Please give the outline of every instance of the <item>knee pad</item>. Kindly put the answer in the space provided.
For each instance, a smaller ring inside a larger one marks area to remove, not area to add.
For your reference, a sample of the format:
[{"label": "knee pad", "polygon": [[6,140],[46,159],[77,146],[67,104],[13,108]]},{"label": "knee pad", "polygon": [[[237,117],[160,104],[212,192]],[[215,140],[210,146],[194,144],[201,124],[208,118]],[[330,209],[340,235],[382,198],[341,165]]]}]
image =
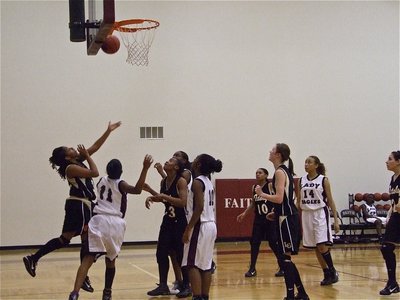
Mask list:
[{"label": "knee pad", "polygon": [[64,246],[68,246],[66,245],[70,244],[70,240],[66,239],[62,234],[60,237],[61,242],[63,245]]}]

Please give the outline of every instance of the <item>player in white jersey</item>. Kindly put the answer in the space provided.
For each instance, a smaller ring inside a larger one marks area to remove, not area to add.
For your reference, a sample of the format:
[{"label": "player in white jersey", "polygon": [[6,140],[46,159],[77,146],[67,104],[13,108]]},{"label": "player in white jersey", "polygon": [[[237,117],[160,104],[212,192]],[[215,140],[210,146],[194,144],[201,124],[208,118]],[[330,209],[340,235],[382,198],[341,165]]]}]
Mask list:
[{"label": "player in white jersey", "polygon": [[373,194],[368,194],[365,200],[365,203],[361,205],[360,209],[361,209],[363,216],[364,220],[368,223],[373,224],[375,225],[377,230],[378,236],[380,243],[382,240],[382,227],[386,225],[386,219],[385,217],[381,217],[377,215],[377,210],[374,204],[375,199]]},{"label": "player in white jersey", "polygon": [[78,292],[80,287],[86,276],[89,269],[99,256],[106,254],[105,262],[106,266],[105,279],[105,283],[102,300],[111,300],[112,286],[115,275],[115,262],[122,245],[126,228],[126,223],[124,218],[127,207],[127,194],[140,194],[145,183],[147,172],[153,161],[151,155],[146,155],[143,162],[143,167],[139,178],[135,186],[132,186],[120,178],[122,173],[122,165],[118,159],[112,159],[107,165],[107,172],[108,176],[102,177],[97,184],[97,203],[93,210],[94,215],[89,222],[88,231],[88,253],[84,258],[77,272],[74,288],[69,297],[69,300],[76,300],[79,296]]},{"label": "player in white jersey", "polygon": [[336,213],[336,206],[332,196],[330,185],[327,177],[325,177],[326,170],[324,165],[317,156],[308,156],[305,161],[305,171],[308,173],[299,179],[298,183],[297,196],[298,201],[297,205],[301,214],[303,234],[303,247],[315,249],[316,256],[324,274],[324,279],[319,283],[324,286],[338,282],[338,274],[334,267],[329,247],[333,245],[332,231],[331,226],[329,209],[332,210],[334,217],[334,229],[336,233],[339,231],[338,217]]},{"label": "player in white jersey", "polygon": [[222,162],[207,154],[201,154],[192,162],[192,170],[194,174],[194,178],[191,190],[188,195],[187,208],[187,213],[188,224],[183,235],[184,249],[184,255],[182,265],[189,267],[189,273],[190,281],[193,293],[193,300],[209,300],[209,291],[211,283],[211,276],[213,256],[213,252],[217,231],[215,221],[215,195],[214,188],[210,180],[211,174],[222,170]]}]

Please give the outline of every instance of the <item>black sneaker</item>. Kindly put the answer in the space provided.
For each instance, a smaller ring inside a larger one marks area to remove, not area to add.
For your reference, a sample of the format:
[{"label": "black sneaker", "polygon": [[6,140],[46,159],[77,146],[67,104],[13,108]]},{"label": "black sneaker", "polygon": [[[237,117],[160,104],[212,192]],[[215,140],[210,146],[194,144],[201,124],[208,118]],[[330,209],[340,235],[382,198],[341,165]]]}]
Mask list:
[{"label": "black sneaker", "polygon": [[77,300],[79,297],[79,293],[73,292],[71,292],[69,296],[68,300]]},{"label": "black sneaker", "polygon": [[112,300],[112,290],[110,289],[104,289],[103,291],[102,300]]},{"label": "black sneaker", "polygon": [[37,276],[36,275],[36,270],[37,262],[34,261],[32,257],[32,255],[27,256],[23,257],[23,261],[26,269],[29,274],[33,277]]},{"label": "black sneaker", "polygon": [[399,293],[400,289],[398,284],[397,282],[393,284],[389,284],[389,282],[385,287],[385,288],[380,291],[380,295],[391,295],[393,293]]},{"label": "black sneaker", "polygon": [[91,285],[91,283],[88,276],[86,276],[85,280],[82,285],[81,288],[86,291],[92,293],[94,292],[94,288]]},{"label": "black sneaker", "polygon": [[255,269],[250,269],[245,273],[245,277],[253,277],[257,275],[257,273]]},{"label": "black sneaker", "polygon": [[303,293],[304,294],[299,293],[295,295],[294,299],[297,300],[310,300],[309,296],[308,295]]},{"label": "black sneaker", "polygon": [[284,272],[283,269],[279,269],[275,274],[275,277],[283,277],[284,276]]},{"label": "black sneaker", "polygon": [[339,275],[338,273],[334,268],[331,272],[331,284],[337,283],[339,280]]},{"label": "black sneaker", "polygon": [[189,285],[184,285],[183,287],[179,289],[179,293],[176,294],[176,297],[179,298],[186,298],[191,296],[192,295],[192,291]]},{"label": "black sneaker", "polygon": [[329,271],[329,269],[323,269],[324,277],[322,281],[320,283],[321,287],[322,286],[330,285],[331,283],[331,279]]},{"label": "black sneaker", "polygon": [[167,285],[158,285],[158,287],[152,290],[147,292],[147,295],[152,296],[169,295],[170,295],[170,291]]}]

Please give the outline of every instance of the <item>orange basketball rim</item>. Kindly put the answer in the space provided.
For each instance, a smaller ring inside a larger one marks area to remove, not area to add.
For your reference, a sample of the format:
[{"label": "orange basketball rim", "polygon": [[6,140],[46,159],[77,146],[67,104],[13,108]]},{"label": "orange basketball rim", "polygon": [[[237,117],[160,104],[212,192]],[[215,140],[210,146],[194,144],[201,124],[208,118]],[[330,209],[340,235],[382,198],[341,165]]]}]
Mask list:
[{"label": "orange basketball rim", "polygon": [[126,60],[129,63],[133,65],[143,66],[147,66],[148,64],[149,51],[155,36],[155,30],[159,27],[160,23],[158,21],[147,19],[130,19],[119,21],[114,23],[113,30],[118,31],[121,38],[124,44],[128,51],[128,56]]}]

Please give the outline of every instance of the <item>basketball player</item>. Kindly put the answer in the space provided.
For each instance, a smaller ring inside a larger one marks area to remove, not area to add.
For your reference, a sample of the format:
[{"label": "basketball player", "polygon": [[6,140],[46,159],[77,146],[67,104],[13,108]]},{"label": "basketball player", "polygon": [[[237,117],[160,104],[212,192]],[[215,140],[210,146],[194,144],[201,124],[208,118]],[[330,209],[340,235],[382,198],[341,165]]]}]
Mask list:
[{"label": "basketball player", "polygon": [[84,280],[89,269],[99,256],[106,254],[105,262],[106,266],[105,277],[105,286],[103,292],[102,300],[112,300],[112,286],[116,271],[115,266],[115,262],[122,245],[126,228],[126,223],[124,219],[127,207],[127,194],[140,194],[146,179],[147,172],[153,161],[151,155],[146,155],[143,162],[143,167],[139,178],[135,186],[132,186],[120,178],[122,173],[122,163],[117,159],[112,159],[107,165],[107,176],[102,177],[97,184],[97,202],[93,209],[94,215],[89,222],[88,227],[88,252],[85,256],[77,272],[74,288],[69,297],[69,300],[77,300],[79,296],[79,288]]},{"label": "basketball player", "polygon": [[[85,245],[87,241],[87,225],[91,215],[91,208],[92,202],[95,198],[93,182],[92,178],[99,175],[96,165],[90,156],[97,151],[109,137],[110,133],[120,126],[121,122],[113,123],[109,122],[107,129],[103,134],[92,146],[87,149],[82,145],[78,145],[77,151],[71,147],[62,146],[54,149],[49,160],[53,169],[56,169],[62,179],[67,179],[70,189],[69,196],[66,200],[65,205],[65,214],[64,223],[61,236],[50,240],[34,254],[23,257],[24,264],[27,271],[32,277],[36,277],[36,269],[39,259],[45,255],[57,249],[67,246],[72,238],[78,235],[81,235],[82,245],[80,255],[82,262],[85,252]],[[81,288],[90,292],[94,291],[87,276]],[[90,167],[84,166],[85,159]]]},{"label": "basketball player", "polygon": [[299,179],[297,192],[298,208],[300,209],[301,215],[303,234],[303,247],[308,248],[315,249],[317,259],[324,273],[324,277],[320,284],[324,286],[338,282],[339,278],[338,274],[334,267],[330,251],[330,247],[333,243],[330,220],[330,214],[329,209],[332,210],[334,217],[334,229],[337,234],[339,229],[338,217],[336,211],[336,206],[332,196],[330,183],[327,177],[325,177],[326,169],[324,165],[317,156],[308,156],[305,161],[305,171],[308,173]]},{"label": "basketball player", "polygon": [[374,195],[372,194],[368,194],[364,204],[361,205],[360,209],[362,210],[363,216],[364,219],[366,223],[373,224],[375,225],[377,230],[379,242],[383,241],[382,240],[382,227],[386,225],[386,218],[377,216],[377,210],[374,204],[375,200],[374,199]]},{"label": "basketball player", "polygon": [[[174,272],[175,276],[175,281],[172,289],[170,290],[171,294],[175,293],[178,298],[185,298],[191,295],[191,291],[188,272],[186,267],[182,267],[178,262],[177,257],[175,252],[170,253],[170,257]],[[182,151],[176,151],[172,156],[180,160],[184,167],[182,174],[182,176],[187,182],[189,192],[192,182],[191,164],[188,156],[186,152]],[[167,176],[163,169],[163,167],[160,163],[156,163],[154,166],[163,179]]]},{"label": "basketball player", "polygon": [[388,280],[385,288],[380,291],[380,295],[389,295],[393,293],[398,293],[400,289],[396,279],[396,260],[395,251],[396,243],[400,243],[400,203],[399,199],[400,193],[400,150],[391,152],[387,161],[386,164],[388,170],[394,173],[390,181],[389,190],[391,201],[391,207],[389,211],[389,217],[386,228],[381,249],[382,254],[385,261],[388,275]]},{"label": "basketball player", "polygon": [[154,202],[162,202],[165,206],[165,211],[159,234],[156,254],[159,272],[159,286],[147,293],[150,296],[169,295],[170,291],[167,282],[169,267],[169,260],[168,256],[172,253],[176,254],[177,260],[180,266],[182,262],[183,249],[182,236],[187,224],[185,209],[188,191],[186,180],[181,175],[184,170],[184,164],[177,158],[172,156],[164,165],[164,170],[167,175],[161,182],[161,186],[159,194],[146,184],[144,189],[154,195],[147,198],[145,204],[148,209],[150,209],[150,204]]},{"label": "basketball player", "polygon": [[216,228],[214,211],[215,209],[215,194],[213,186],[210,179],[212,173],[222,171],[222,162],[207,154],[201,154],[192,162],[192,169],[194,176],[192,187],[189,193],[187,208],[188,214],[187,216],[189,221],[183,235],[184,249],[184,255],[182,265],[189,268],[190,281],[193,293],[193,300],[209,300],[209,291],[211,283],[211,276],[213,256],[213,251],[217,232]]},{"label": "basketball player", "polygon": [[[272,249],[277,259],[279,267],[279,271],[274,275],[279,277],[284,275],[279,258],[279,253],[277,247],[278,238],[277,236],[276,227],[274,223],[266,218],[267,213],[273,210],[273,204],[270,202],[258,196],[255,192],[255,185],[252,186],[253,199],[245,211],[237,216],[237,221],[240,222],[248,215],[252,212],[255,214],[253,224],[252,235],[250,240],[251,250],[251,257],[249,269],[245,274],[245,277],[252,277],[257,275],[256,266],[257,259],[259,252],[259,250],[262,240],[268,240],[270,248]],[[264,193],[271,194],[268,179],[268,171],[264,168],[259,168],[256,172],[256,177],[257,185],[261,186]]]},{"label": "basketball player", "polygon": [[[295,199],[293,174],[293,163],[290,157],[290,148],[285,143],[279,143],[274,146],[269,155],[269,159],[273,164],[275,168],[275,172],[272,179],[273,195],[267,194],[263,192],[261,186],[257,185],[255,191],[259,196],[274,203],[274,212],[270,212],[267,217],[274,217],[278,231],[279,239],[278,244],[280,253],[282,256],[287,297],[283,298],[288,300],[297,299],[309,299],[301,280],[300,275],[296,266],[291,260],[291,255],[298,254],[300,238],[300,224],[298,212],[294,200]],[[294,284],[299,292],[296,296],[294,294]],[[284,163],[288,161],[288,168]]]}]

